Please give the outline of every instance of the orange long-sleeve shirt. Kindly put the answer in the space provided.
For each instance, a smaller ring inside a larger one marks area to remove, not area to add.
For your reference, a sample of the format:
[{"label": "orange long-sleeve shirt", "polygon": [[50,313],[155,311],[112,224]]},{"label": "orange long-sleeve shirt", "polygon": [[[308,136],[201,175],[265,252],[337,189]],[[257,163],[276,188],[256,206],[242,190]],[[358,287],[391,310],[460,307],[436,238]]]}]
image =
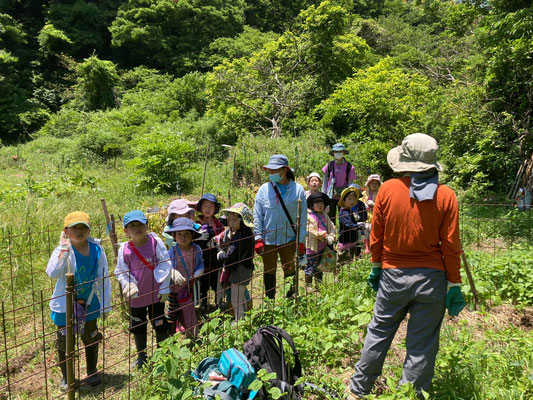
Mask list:
[{"label": "orange long-sleeve shirt", "polygon": [[460,268],[460,255],[461,247],[459,233],[459,219],[458,206],[455,194],[450,188],[444,185],[438,186],[434,199],[420,202],[409,197],[410,177],[387,180],[380,188],[374,207],[370,240],[371,248],[372,262],[382,262],[382,268],[414,268],[419,267],[432,268],[446,271],[448,281],[455,283],[461,283]]}]

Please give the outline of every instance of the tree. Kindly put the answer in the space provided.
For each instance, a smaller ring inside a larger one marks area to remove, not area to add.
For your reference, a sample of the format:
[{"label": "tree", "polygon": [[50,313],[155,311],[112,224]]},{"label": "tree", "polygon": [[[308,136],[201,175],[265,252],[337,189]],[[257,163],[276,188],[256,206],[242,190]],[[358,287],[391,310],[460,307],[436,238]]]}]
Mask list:
[{"label": "tree", "polygon": [[120,83],[120,79],[116,71],[115,65],[111,61],[99,60],[95,55],[85,60],[77,66],[77,83],[75,88],[76,92],[76,102],[88,110],[102,110],[115,107],[117,104],[117,88]]},{"label": "tree", "polygon": [[285,126],[290,118],[306,113],[317,103],[331,93],[335,86],[348,76],[352,75],[356,68],[366,63],[369,48],[362,39],[347,33],[348,25],[346,10],[331,1],[325,1],[317,7],[311,6],[300,14],[294,27],[294,31],[287,31],[278,40],[267,43],[262,49],[250,57],[226,62],[215,68],[208,80],[208,88],[213,99],[210,110],[216,113],[237,132],[256,131],[269,132],[272,137],[280,137]]},{"label": "tree", "polygon": [[243,30],[243,15],[244,5],[242,0],[130,0],[119,9],[117,16],[110,29],[112,36],[112,44],[117,50],[121,64],[130,67],[141,65],[156,68],[173,73],[182,74],[201,68],[199,56],[204,49],[215,39],[219,37],[232,37]]},{"label": "tree", "polygon": [[357,72],[352,78],[348,78],[330,97],[322,102],[313,112],[323,126],[332,129],[337,137],[349,136],[357,143],[372,140],[377,140],[393,143],[400,142],[402,138],[408,134],[421,131],[424,125],[425,108],[430,95],[429,83],[427,78],[415,73],[410,73],[396,67],[391,58],[385,58],[376,65]]},{"label": "tree", "polygon": [[20,129],[20,120],[18,114],[29,109],[29,105],[27,101],[30,94],[28,90],[22,85],[24,76],[20,63],[20,59],[24,54],[24,46],[27,42],[26,36],[20,24],[7,14],[0,14],[0,139],[14,141],[17,139],[16,135]]},{"label": "tree", "polygon": [[115,18],[118,7],[123,1],[119,0],[95,0],[91,1],[81,0],[56,0],[51,2],[46,14],[46,23],[52,25],[56,28],[64,33],[71,41],[68,52],[62,52],[79,60],[93,54],[97,54],[101,57],[108,56],[111,37],[108,27]]}]

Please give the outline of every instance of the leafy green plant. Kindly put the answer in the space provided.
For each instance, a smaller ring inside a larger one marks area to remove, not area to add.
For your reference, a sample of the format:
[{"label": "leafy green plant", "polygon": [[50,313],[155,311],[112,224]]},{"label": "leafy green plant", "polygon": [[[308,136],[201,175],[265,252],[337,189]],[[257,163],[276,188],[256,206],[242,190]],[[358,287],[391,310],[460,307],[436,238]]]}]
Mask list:
[{"label": "leafy green plant", "polygon": [[187,185],[182,180],[184,173],[189,169],[188,164],[188,153],[192,151],[192,147],[180,131],[176,132],[172,124],[156,126],[148,133],[139,137],[135,140],[136,148],[138,155],[126,164],[134,169],[133,175],[135,184],[139,189],[144,190],[152,191],[157,193],[161,192],[170,193],[177,191],[177,186],[183,187]]}]

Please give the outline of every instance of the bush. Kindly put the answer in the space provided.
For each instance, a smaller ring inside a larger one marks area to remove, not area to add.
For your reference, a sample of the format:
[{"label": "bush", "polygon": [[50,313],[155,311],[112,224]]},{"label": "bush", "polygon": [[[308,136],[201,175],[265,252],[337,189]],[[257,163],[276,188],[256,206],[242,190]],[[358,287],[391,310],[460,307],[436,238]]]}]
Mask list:
[{"label": "bush", "polygon": [[177,130],[173,124],[155,126],[150,132],[139,137],[134,141],[139,155],[127,163],[127,165],[134,168],[134,178],[135,186],[142,190],[152,191],[158,193],[174,193],[177,189],[177,184],[181,187],[186,186],[186,182],[183,182],[182,177],[190,168],[188,167],[189,159],[189,153],[193,150],[188,140],[184,136],[182,132]]}]

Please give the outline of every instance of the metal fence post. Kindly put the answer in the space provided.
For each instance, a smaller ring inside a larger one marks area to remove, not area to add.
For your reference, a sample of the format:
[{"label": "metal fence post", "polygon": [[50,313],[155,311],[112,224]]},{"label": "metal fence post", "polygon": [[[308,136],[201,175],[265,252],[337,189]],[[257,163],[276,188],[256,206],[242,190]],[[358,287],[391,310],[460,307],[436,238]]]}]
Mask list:
[{"label": "metal fence post", "polygon": [[68,272],[66,276],[66,351],[67,380],[68,390],[68,400],[75,400],[75,393],[74,388],[75,384],[74,367],[74,343],[73,320],[74,285],[74,274]]},{"label": "metal fence post", "polygon": [[294,294],[295,298],[298,298],[299,292],[299,254],[300,232],[300,228],[301,222],[300,218],[301,208],[301,199],[298,199],[298,205],[297,209],[298,211],[296,221],[296,229],[295,252],[295,258],[294,262],[295,272],[293,280]]}]

